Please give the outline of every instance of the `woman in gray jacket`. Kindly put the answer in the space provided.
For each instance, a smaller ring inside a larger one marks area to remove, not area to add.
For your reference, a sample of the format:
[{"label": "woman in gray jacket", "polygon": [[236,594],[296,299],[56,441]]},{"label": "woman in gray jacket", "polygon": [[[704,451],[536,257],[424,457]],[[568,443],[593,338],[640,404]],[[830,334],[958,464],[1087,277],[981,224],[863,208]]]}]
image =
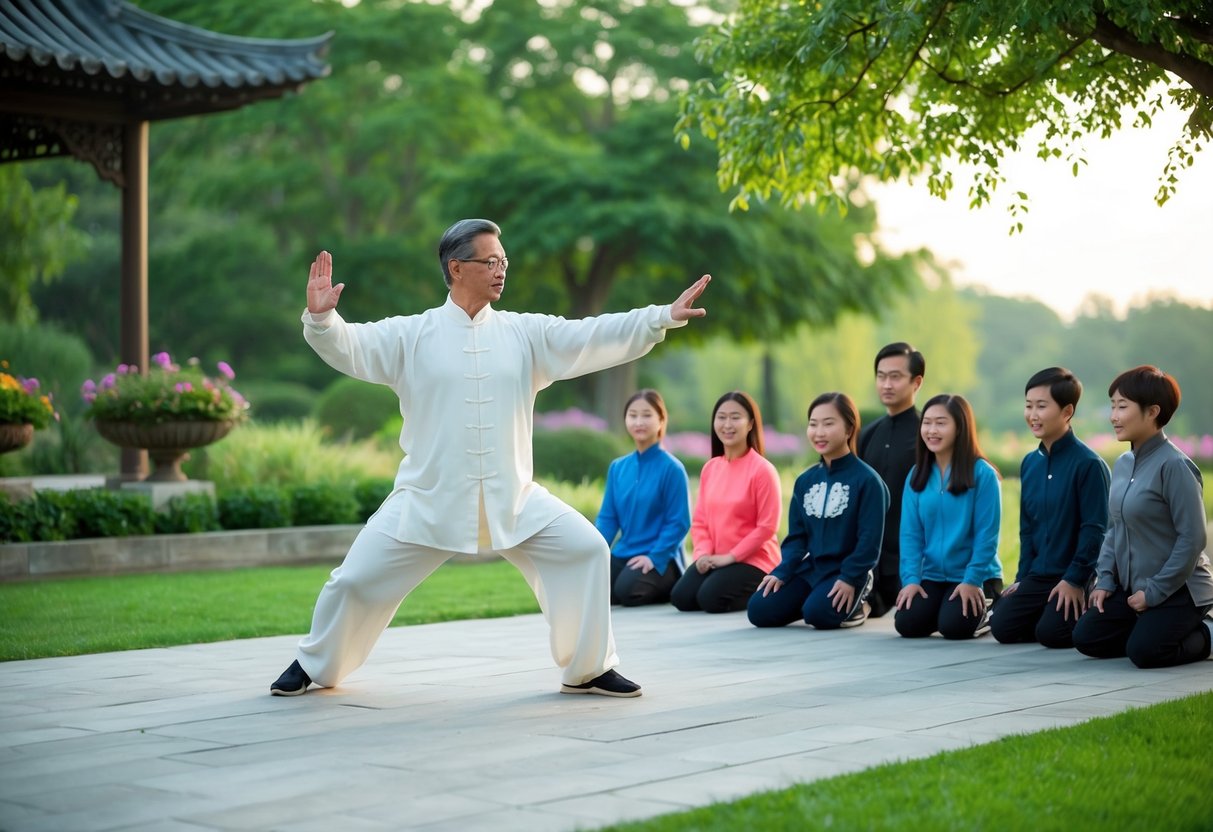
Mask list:
[{"label": "woman in gray jacket", "polygon": [[1114,463],[1109,500],[1109,526],[1100,553],[1089,607],[1074,629],[1074,646],[1083,654],[1098,658],[1128,657],[1138,668],[1167,667],[1209,658],[1213,623],[1204,619],[1213,604],[1213,575],[1205,550],[1206,526],[1201,475],[1198,467],[1169,440],[1163,430],[1180,403],[1181,392],[1175,379],[1153,366],[1141,366],[1124,372],[1110,384],[1111,421],[1117,437],[1132,447]]}]

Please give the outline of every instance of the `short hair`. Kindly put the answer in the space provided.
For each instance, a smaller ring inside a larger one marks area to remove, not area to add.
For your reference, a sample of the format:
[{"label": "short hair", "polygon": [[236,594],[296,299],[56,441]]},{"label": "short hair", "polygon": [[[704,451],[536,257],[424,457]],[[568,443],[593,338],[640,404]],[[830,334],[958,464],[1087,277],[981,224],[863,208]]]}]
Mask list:
[{"label": "short hair", "polygon": [[717,412],[724,403],[731,401],[737,402],[747,413],[752,422],[751,428],[747,436],[747,445],[760,455],[764,455],[764,449],[762,419],[760,410],[756,402],[746,392],[734,390],[723,394],[714,405],[712,411],[712,423],[709,427],[712,457],[722,456],[724,452],[723,444],[716,434],[714,427],[714,421]]},{"label": "short hair", "polygon": [[807,410],[806,418],[811,419],[813,410],[822,404],[832,404],[839,413],[850,430],[848,443],[851,453],[857,453],[857,439],[861,424],[861,418],[856,404],[847,394],[839,392],[828,392],[817,396],[810,404]]},{"label": "short hair", "polygon": [[475,239],[486,233],[500,238],[501,230],[496,223],[485,219],[464,219],[453,224],[443,234],[438,247],[438,256],[447,288],[453,284],[448,265],[451,259],[466,260],[475,256]]},{"label": "short hair", "polygon": [[878,371],[879,364],[884,358],[903,356],[908,358],[908,364],[911,377],[925,376],[926,365],[924,356],[911,345],[905,342],[894,342],[885,346],[878,352],[874,362],[874,373]]},{"label": "short hair", "polygon": [[1083,390],[1082,384],[1072,372],[1063,367],[1051,367],[1038,371],[1027,382],[1024,390],[1025,394],[1034,387],[1048,386],[1051,398],[1063,409],[1068,405],[1076,408]]},{"label": "short hair", "polygon": [[656,389],[646,388],[633,393],[627,400],[622,411],[625,417],[631,405],[639,400],[643,400],[652,407],[657,414],[661,422],[658,432],[658,439],[664,437],[668,419],[667,411],[663,398]]},{"label": "short hair", "polygon": [[1125,398],[1138,404],[1143,411],[1154,405],[1160,407],[1156,423],[1160,429],[1168,423],[1180,404],[1182,394],[1178,382],[1171,376],[1152,365],[1142,365],[1121,373],[1115,378],[1107,390],[1110,398],[1118,392]]},{"label": "short hair", "polygon": [[916,461],[911,476],[910,487],[917,492],[922,492],[928,483],[931,470],[936,461],[935,453],[928,449],[922,437],[921,424],[931,406],[943,405],[956,424],[956,437],[953,451],[948,491],[953,494],[961,494],[976,485],[976,460],[983,459],[989,462],[978,445],[976,420],[970,404],[962,395],[940,394],[927,401],[922,410],[916,442]]}]

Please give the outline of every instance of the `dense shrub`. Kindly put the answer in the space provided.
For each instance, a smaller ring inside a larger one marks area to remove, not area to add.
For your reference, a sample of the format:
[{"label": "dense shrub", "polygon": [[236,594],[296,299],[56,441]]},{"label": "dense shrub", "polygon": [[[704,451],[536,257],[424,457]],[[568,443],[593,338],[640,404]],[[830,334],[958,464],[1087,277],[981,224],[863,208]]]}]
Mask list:
[{"label": "dense shrub", "polygon": [[33,498],[14,501],[4,494],[0,494],[0,543],[66,540],[75,534],[75,517],[70,509],[68,496],[61,492],[47,491],[37,493]]},{"label": "dense shrub", "polygon": [[626,453],[629,447],[623,438],[607,433],[586,429],[575,428],[553,431],[536,430],[534,438],[534,476],[574,483],[578,483],[584,480],[600,480],[605,478],[607,467],[613,459]]},{"label": "dense shrub", "polygon": [[[399,447],[384,449],[371,440],[337,443],[329,441],[315,422],[309,419],[303,422],[266,425],[254,423],[243,426],[220,442],[205,448],[207,476],[225,490],[267,484],[288,488],[296,484],[328,481],[356,482],[362,479],[393,476],[400,462]],[[191,477],[196,476],[190,462],[183,467]]]},{"label": "dense shrub", "polygon": [[369,383],[348,377],[344,377],[334,382],[321,393],[315,408],[314,419],[335,439],[355,438],[361,439],[373,436],[385,422],[399,415],[399,399],[391,389],[382,385]]},{"label": "dense shrub", "polygon": [[378,478],[363,480],[355,485],[353,493],[358,503],[358,522],[364,522],[372,516],[391,492],[394,485],[394,480],[390,478]]},{"label": "dense shrub", "polygon": [[301,484],[291,490],[294,524],[299,526],[351,524],[359,522],[359,504],[352,487],[335,485],[330,483]]},{"label": "dense shrub", "polygon": [[37,377],[41,384],[41,391],[52,396],[57,411],[80,414],[84,407],[78,393],[81,384],[90,374],[94,358],[84,340],[77,335],[63,331],[53,324],[40,323],[36,326],[25,327],[8,324],[0,328],[0,355],[25,377]]},{"label": "dense shrub", "polygon": [[77,538],[111,537],[152,534],[154,528],[154,510],[145,495],[95,488],[67,492],[63,495],[66,509],[75,518],[74,529],[70,537]]},{"label": "dense shrub", "polygon": [[270,485],[258,485],[231,489],[221,492],[218,497],[218,514],[222,528],[231,530],[244,529],[279,528],[292,525],[292,512],[291,499],[283,489]]},{"label": "dense shrub", "polygon": [[156,513],[154,520],[155,533],[160,534],[176,534],[215,531],[220,529],[218,509],[216,502],[208,493],[196,493],[171,498],[164,510]]},{"label": "dense shrub", "polygon": [[300,421],[310,416],[316,404],[317,391],[299,383],[276,381],[250,381],[246,380],[241,382],[241,390],[248,399],[255,404],[254,419],[260,423],[273,423],[283,421]]}]

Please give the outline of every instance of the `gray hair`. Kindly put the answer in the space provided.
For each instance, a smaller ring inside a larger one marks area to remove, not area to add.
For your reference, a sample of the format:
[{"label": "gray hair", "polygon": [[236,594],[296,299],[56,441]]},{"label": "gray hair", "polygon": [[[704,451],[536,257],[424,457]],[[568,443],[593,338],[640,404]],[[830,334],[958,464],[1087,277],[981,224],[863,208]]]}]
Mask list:
[{"label": "gray hair", "polygon": [[500,238],[501,228],[493,222],[485,219],[464,219],[455,223],[444,232],[438,248],[438,255],[446,285],[450,288],[452,281],[448,264],[451,259],[461,260],[473,258],[475,254],[474,241],[476,237],[488,233]]}]

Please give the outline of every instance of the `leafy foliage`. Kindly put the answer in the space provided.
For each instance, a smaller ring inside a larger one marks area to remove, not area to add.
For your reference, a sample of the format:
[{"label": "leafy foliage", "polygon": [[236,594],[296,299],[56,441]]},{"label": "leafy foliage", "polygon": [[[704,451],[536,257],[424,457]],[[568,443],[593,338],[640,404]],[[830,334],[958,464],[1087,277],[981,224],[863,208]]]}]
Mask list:
[{"label": "leafy foliage", "polygon": [[[698,40],[698,55],[713,69],[714,79],[699,82],[686,97],[679,126],[685,142],[696,124],[720,149],[718,179],[722,188],[735,189],[734,206],[778,195],[786,204],[843,202],[846,176],[858,172],[889,180],[924,173],[931,193],[945,198],[953,188],[953,171],[960,162],[978,167],[968,192],[972,206],[985,204],[1003,180],[998,164],[1005,153],[1033,140],[1041,158],[1064,158],[1076,175],[1082,163],[1081,138],[1122,129],[1127,107],[1134,125],[1148,126],[1163,106],[1179,106],[1191,116],[1163,169],[1157,199],[1161,205],[1174,192],[1178,176],[1213,133],[1213,39],[1207,2],[1097,0],[1054,2],[983,0],[970,3],[845,0],[790,5],[772,0],[741,0],[736,13]],[[1022,214],[1028,195],[1017,191],[1012,214]]]},{"label": "leafy foliage", "polygon": [[581,428],[573,428],[553,431],[535,430],[533,460],[535,476],[571,483],[602,480],[611,461],[628,450],[623,440],[613,434]]},{"label": "leafy foliage", "polygon": [[156,534],[180,534],[216,531],[220,529],[217,502],[207,493],[181,495],[170,499],[165,509],[156,513],[154,519],[154,530]]},{"label": "leafy foliage", "polygon": [[365,522],[377,511],[385,499],[392,491],[394,484],[394,480],[390,478],[378,478],[359,481],[354,487],[353,494],[358,504],[358,522]]},{"label": "leafy foliage", "polygon": [[283,488],[272,485],[257,485],[227,489],[218,494],[218,510],[221,527],[228,530],[274,528],[279,528],[292,525],[292,502],[288,493]]},{"label": "leafy foliage", "polygon": [[154,511],[147,496],[104,489],[89,489],[65,493],[66,510],[74,520],[75,526],[70,537],[77,538],[113,537],[151,534],[154,529]]},{"label": "leafy foliage", "polygon": [[8,324],[33,324],[38,316],[30,294],[33,285],[50,285],[61,275],[68,264],[82,256],[86,249],[84,233],[70,224],[77,205],[76,197],[69,195],[62,183],[50,188],[34,188],[19,168],[11,164],[0,165],[0,238],[6,242],[0,249],[0,320]]},{"label": "leafy foliage", "polygon": [[372,436],[388,421],[399,416],[399,400],[395,393],[386,386],[368,383],[351,377],[340,377],[328,386],[316,400],[314,414],[316,422],[335,438],[347,438],[362,439]]},{"label": "leafy foliage", "polygon": [[359,522],[359,502],[353,490],[343,487],[336,487],[331,483],[321,482],[317,483],[300,484],[291,489],[292,513],[294,525],[304,526],[312,525],[353,524]]}]

